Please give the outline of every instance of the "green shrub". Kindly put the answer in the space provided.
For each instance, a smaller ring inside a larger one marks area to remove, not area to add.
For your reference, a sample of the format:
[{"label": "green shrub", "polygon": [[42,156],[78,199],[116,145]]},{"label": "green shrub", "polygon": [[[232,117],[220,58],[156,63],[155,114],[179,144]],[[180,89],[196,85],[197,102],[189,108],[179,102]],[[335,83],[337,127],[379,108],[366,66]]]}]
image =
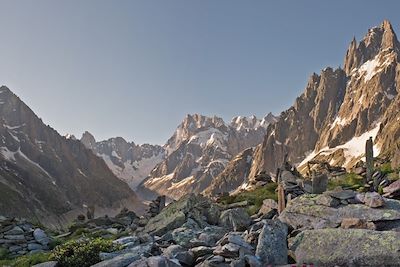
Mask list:
[{"label": "green shrub", "polygon": [[49,244],[49,249],[52,250],[56,247],[62,244],[64,242],[61,239],[57,238],[52,238]]},{"label": "green shrub", "polygon": [[6,260],[0,260],[0,266],[22,267],[29,267],[33,265],[45,262],[49,260],[49,253],[37,253],[35,254],[29,255],[25,255],[17,258]]},{"label": "green shrub", "polygon": [[382,173],[387,174],[393,173],[394,171],[391,166],[391,163],[389,162],[382,164],[379,168]]},{"label": "green shrub", "polygon": [[339,186],[340,186],[345,189],[353,189],[355,190],[360,188],[364,185],[364,181],[362,177],[353,173],[349,173],[342,176],[338,177],[334,179],[330,179],[328,182],[328,189],[331,190]]},{"label": "green shrub", "polygon": [[0,247],[0,260],[3,260],[8,259],[8,250],[4,248]]},{"label": "green shrub", "polygon": [[233,196],[226,196],[221,198],[220,203],[225,204],[230,204],[243,201],[248,201],[250,207],[247,208],[247,212],[251,215],[257,213],[260,208],[262,204],[264,199],[272,199],[277,200],[277,195],[275,191],[277,187],[277,183],[269,183],[264,186],[251,191],[245,191]]},{"label": "green shrub", "polygon": [[99,254],[101,252],[111,252],[120,249],[120,247],[113,244],[111,240],[97,238],[95,239],[75,240],[71,240],[63,244],[56,247],[51,254],[50,259],[53,260],[58,261],[60,267],[83,267],[90,266],[97,263],[101,261]]}]

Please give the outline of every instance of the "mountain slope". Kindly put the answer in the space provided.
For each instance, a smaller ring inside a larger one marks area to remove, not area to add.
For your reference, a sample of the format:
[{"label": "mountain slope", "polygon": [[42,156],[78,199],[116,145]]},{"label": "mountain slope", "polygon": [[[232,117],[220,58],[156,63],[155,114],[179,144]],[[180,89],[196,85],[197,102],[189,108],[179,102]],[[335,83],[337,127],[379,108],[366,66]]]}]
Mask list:
[{"label": "mountain slope", "polygon": [[95,154],[102,158],[113,173],[122,180],[126,182],[134,190],[150,173],[156,165],[164,159],[165,152],[162,146],[146,144],[141,145],[137,145],[133,142],[129,143],[124,139],[120,137],[112,138],[104,141],[96,142],[95,138],[89,132],[85,132],[82,136],[81,141],[86,147],[94,151]]},{"label": "mountain slope", "polygon": [[[398,142],[400,135],[400,109],[399,94],[400,90],[399,43],[391,25],[388,21],[384,21],[380,26],[370,29],[365,37],[357,44],[355,39],[351,42],[344,61],[344,69],[325,68],[319,75],[314,73],[309,79],[303,94],[297,98],[293,106],[281,114],[279,119],[276,123],[269,125],[262,143],[256,147],[252,156],[252,165],[247,179],[252,179],[259,173],[265,171],[274,176],[277,167],[281,165],[285,154],[288,153],[290,161],[304,166],[307,161],[314,158],[328,161],[332,165],[338,165],[350,167],[363,157],[365,142],[371,135],[375,142],[374,149],[376,155],[390,150],[394,165],[400,166],[400,146]],[[235,173],[225,174],[232,179],[236,181]]]},{"label": "mountain slope", "polygon": [[[391,25],[388,21],[384,21],[380,26],[370,29],[364,38],[358,44],[354,38],[349,47],[344,60],[344,69],[325,68],[320,74],[313,73],[307,83],[305,90],[295,101],[294,105],[287,110],[282,112],[277,122],[268,126],[265,137],[250,156],[251,166],[246,166],[240,171],[234,167],[238,159],[232,160],[222,174],[214,180],[214,184],[226,184],[227,177],[232,181],[244,180],[243,186],[258,174],[265,171],[274,177],[277,168],[281,165],[284,157],[287,153],[290,161],[300,165],[300,170],[305,171],[305,163],[311,159],[326,160],[332,165],[351,167],[364,156],[365,142],[369,137],[373,137],[375,143],[374,148],[375,155],[382,154],[390,155],[393,167],[400,166],[400,90],[399,43]],[[216,186],[214,190],[208,189],[205,193],[216,193],[221,192],[221,186]],[[248,173],[247,179],[241,178],[244,172]],[[230,192],[235,190],[228,186],[226,191]]]},{"label": "mountain slope", "polygon": [[208,117],[196,114],[187,116],[179,126],[172,137],[167,142],[165,149],[168,153],[166,159],[156,166],[147,179],[139,186],[139,191],[148,190],[174,198],[178,198],[190,192],[201,192],[208,187],[211,183],[225,168],[230,159],[244,149],[257,145],[262,139],[265,134],[265,128],[272,122],[278,120],[271,113],[261,120],[257,119],[255,116],[249,117],[236,117],[232,119],[231,123],[227,124],[219,117]]},{"label": "mountain slope", "polygon": [[43,223],[53,225],[61,225],[78,214],[84,212],[84,206],[96,205],[96,214],[107,212],[111,214],[123,205],[128,205],[132,208],[140,209],[142,206],[128,186],[113,175],[104,162],[87,149],[78,141],[60,136],[55,130],[45,124],[16,96],[7,87],[3,86],[0,89],[0,196],[0,214],[10,216],[18,216],[39,220]]}]

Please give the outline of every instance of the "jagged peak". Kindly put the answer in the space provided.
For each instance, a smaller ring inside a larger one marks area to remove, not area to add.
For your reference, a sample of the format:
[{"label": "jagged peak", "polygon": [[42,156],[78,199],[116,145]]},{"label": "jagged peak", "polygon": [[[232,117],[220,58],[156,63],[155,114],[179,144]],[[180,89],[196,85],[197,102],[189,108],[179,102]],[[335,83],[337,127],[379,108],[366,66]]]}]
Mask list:
[{"label": "jagged peak", "polygon": [[82,134],[82,136],[80,140],[87,148],[93,148],[96,142],[95,138],[90,132],[86,131]]},{"label": "jagged peak", "polygon": [[344,66],[345,73],[349,75],[353,69],[357,68],[367,61],[373,59],[377,55],[383,51],[389,50],[393,50],[397,52],[400,50],[400,45],[396,35],[391,24],[388,20],[384,20],[378,27],[374,27],[369,29],[367,33],[361,41],[358,44],[354,36],[345,55]]}]

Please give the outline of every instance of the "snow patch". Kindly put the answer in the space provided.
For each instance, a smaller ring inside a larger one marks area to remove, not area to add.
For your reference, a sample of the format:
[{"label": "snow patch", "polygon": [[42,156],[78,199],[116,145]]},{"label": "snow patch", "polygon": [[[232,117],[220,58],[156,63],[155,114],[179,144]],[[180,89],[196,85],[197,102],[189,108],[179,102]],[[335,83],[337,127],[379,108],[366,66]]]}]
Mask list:
[{"label": "snow patch", "polygon": [[87,177],[87,175],[86,174],[82,172],[82,170],[78,168],[79,169],[77,169],[80,174],[85,177]]},{"label": "snow patch", "polygon": [[335,126],[339,125],[343,127],[344,126],[348,124],[348,121],[347,120],[342,118],[339,116],[337,116],[331,126],[330,129],[331,131]]},{"label": "snow patch", "polygon": [[[344,155],[346,159],[345,166],[350,163],[352,159],[359,157],[365,153],[365,145],[367,140],[371,137],[374,141],[380,128],[380,123],[378,123],[376,127],[371,130],[366,132],[359,136],[353,138],[344,144],[337,146],[333,148],[324,147],[319,151],[313,151],[298,165],[301,166],[305,164],[314,158],[319,155],[327,155],[331,154],[340,149],[344,149]],[[373,146],[374,155],[379,155],[381,149],[376,145]]]}]

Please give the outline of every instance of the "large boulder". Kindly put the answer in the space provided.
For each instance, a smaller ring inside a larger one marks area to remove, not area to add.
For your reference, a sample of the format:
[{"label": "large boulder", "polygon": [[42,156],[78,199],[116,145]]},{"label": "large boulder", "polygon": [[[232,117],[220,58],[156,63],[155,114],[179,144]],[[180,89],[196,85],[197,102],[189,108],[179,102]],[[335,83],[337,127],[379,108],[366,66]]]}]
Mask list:
[{"label": "large boulder", "polygon": [[400,255],[399,251],[400,243],[400,233],[393,231],[381,231],[383,232],[361,229],[342,229],[330,229],[308,230],[301,232],[295,239],[290,249],[295,252],[296,262],[304,264],[312,264],[315,266],[398,266],[400,262]]},{"label": "large boulder", "polygon": [[204,228],[208,223],[212,224],[216,222],[216,219],[219,215],[219,210],[210,200],[200,195],[190,194],[175,202],[170,204],[165,208],[156,216],[150,219],[145,227],[144,231],[148,233],[160,236],[170,231],[180,227],[186,222],[188,218],[191,218]]},{"label": "large boulder", "polygon": [[295,229],[310,229],[333,228],[340,226],[344,218],[354,218],[362,220],[366,222],[378,222],[382,227],[386,227],[387,225],[400,220],[400,201],[388,199],[386,199],[383,207],[377,208],[372,208],[362,204],[356,204],[342,205],[335,207],[328,206],[322,201],[319,199],[327,197],[324,195],[310,195],[306,194],[290,201],[284,211],[280,214],[279,219]]},{"label": "large boulder", "polygon": [[221,213],[221,214],[219,222],[219,225],[228,229],[230,229],[236,231],[244,231],[251,223],[251,219],[250,217],[244,209],[240,208],[235,208],[233,209],[226,210]]},{"label": "large boulder", "polygon": [[260,234],[258,238],[258,242],[256,250],[256,255],[264,264],[271,265],[282,265],[287,264],[288,252],[287,245],[287,241],[288,227],[283,223],[278,220],[266,220]]}]

